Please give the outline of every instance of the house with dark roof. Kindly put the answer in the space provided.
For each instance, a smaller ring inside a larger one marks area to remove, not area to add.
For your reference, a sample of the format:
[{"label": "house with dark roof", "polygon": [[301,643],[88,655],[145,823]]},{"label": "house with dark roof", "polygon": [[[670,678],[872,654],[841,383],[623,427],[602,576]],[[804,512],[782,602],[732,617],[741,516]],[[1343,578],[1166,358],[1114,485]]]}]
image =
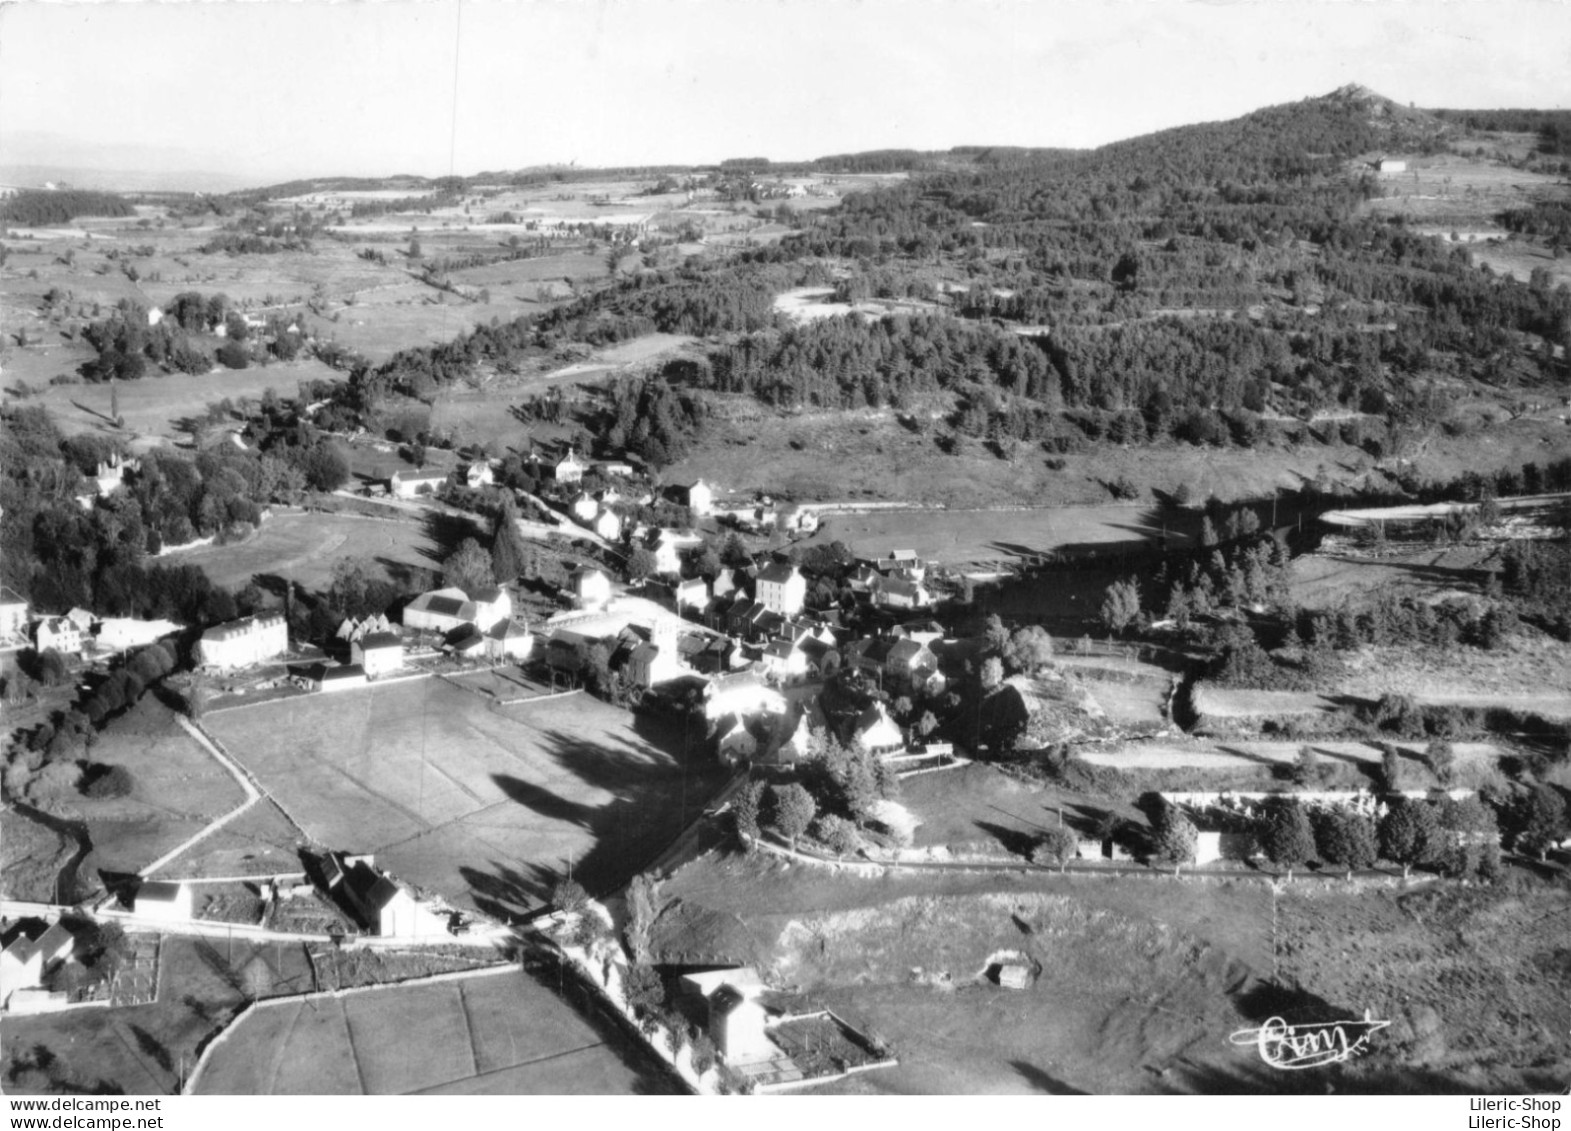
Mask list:
[{"label": "house with dark roof", "polygon": [[505,619],[497,622],[485,635],[487,656],[494,661],[526,660],[532,652],[534,640],[527,626],[513,619]]},{"label": "house with dark roof", "polygon": [[479,606],[460,588],[450,587],[420,594],[406,606],[403,612],[403,625],[413,630],[446,634],[465,624],[476,624],[480,616]]},{"label": "house with dark roof", "polygon": [[395,498],[411,499],[436,494],[447,481],[448,472],[436,470],[401,470],[394,473],[389,479],[388,490]]},{"label": "house with dark roof", "polygon": [[0,1005],[8,1004],[13,992],[39,988],[55,965],[70,958],[75,946],[74,934],[62,923],[47,924],[41,920],[31,919],[14,924],[3,933],[3,947],[0,951]]},{"label": "house with dark roof", "polygon": [[375,632],[362,635],[351,643],[351,661],[361,667],[367,678],[372,679],[402,670],[404,660],[404,652],[402,638],[392,632]]},{"label": "house with dark roof", "polygon": [[760,569],[755,580],[757,600],[769,610],[787,616],[795,616],[804,606],[807,588],[806,579],[794,565],[784,562],[774,562]]},{"label": "house with dark roof", "polygon": [[375,867],[369,857],[343,857],[330,853],[323,869],[329,892],[362,929],[383,938],[420,939],[446,938],[449,934],[449,917],[416,900],[409,890]]}]

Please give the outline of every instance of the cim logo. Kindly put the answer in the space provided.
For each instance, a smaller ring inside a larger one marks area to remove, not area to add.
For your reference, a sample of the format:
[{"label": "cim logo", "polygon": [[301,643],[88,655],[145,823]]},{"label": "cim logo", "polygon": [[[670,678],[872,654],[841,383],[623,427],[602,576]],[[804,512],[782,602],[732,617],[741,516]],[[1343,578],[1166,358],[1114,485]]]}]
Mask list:
[{"label": "cim logo", "polygon": [[1276,1069],[1299,1070],[1344,1062],[1365,1051],[1370,1036],[1389,1026],[1392,1022],[1373,1020],[1367,1012],[1361,1021],[1322,1022],[1300,1025],[1289,1025],[1280,1017],[1270,1017],[1260,1028],[1235,1031],[1229,1039],[1234,1046],[1256,1046],[1263,1062]]}]

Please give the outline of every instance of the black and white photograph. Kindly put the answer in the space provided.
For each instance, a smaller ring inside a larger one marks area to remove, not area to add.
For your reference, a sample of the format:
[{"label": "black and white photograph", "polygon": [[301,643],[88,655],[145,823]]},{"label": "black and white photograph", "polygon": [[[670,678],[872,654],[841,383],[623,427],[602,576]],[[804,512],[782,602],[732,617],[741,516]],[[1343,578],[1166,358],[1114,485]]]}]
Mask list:
[{"label": "black and white photograph", "polygon": [[[1111,1127],[1259,1122],[1287,1131],[1377,1125],[1561,1131],[1571,1096],[1571,3],[1564,0],[193,0],[5,1],[0,16],[0,1078],[10,1128],[354,1127],[356,1119],[626,1119],[632,1108],[520,1107],[497,1096],[977,1096],[990,1112]],[[412,1110],[347,1096],[446,1096]]]}]

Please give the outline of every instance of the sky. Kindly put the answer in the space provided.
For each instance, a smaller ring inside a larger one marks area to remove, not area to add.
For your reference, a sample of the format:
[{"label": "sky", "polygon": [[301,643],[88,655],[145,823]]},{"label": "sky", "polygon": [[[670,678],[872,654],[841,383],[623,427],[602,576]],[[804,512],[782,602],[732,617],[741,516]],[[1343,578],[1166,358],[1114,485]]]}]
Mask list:
[{"label": "sky", "polygon": [[1571,0],[578,0],[207,0],[203,2],[31,2],[0,6],[0,165],[45,164],[215,172],[263,183],[310,175],[462,174],[539,165],[699,164],[739,156],[797,159],[883,147],[943,149],[964,143],[1088,147],[1189,122],[1232,118],[1260,106],[1320,95],[1353,81],[1418,107],[1571,107]]}]

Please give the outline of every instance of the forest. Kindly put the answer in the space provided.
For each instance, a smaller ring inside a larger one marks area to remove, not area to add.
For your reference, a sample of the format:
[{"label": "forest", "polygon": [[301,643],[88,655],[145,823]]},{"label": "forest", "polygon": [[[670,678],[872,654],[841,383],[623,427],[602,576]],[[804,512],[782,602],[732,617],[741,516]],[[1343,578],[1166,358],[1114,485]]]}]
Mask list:
[{"label": "forest", "polygon": [[97,191],[63,189],[19,192],[0,203],[0,221],[27,226],[44,226],[64,224],[83,216],[119,218],[135,215],[131,203],[123,197],[113,193]]}]

